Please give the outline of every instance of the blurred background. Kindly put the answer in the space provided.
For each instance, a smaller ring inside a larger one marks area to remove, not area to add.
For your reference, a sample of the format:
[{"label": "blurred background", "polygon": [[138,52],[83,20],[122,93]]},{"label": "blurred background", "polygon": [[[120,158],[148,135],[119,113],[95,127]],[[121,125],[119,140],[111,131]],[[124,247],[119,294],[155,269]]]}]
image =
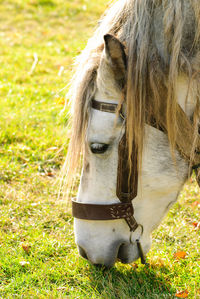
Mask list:
[{"label": "blurred background", "polygon": [[[154,235],[153,247],[149,257],[152,268],[145,270],[140,264],[124,265],[119,264],[112,270],[97,270],[79,257],[73,239],[72,219],[67,211],[65,198],[58,199],[59,184],[56,179],[67,152],[67,133],[68,110],[63,111],[67,89],[72,72],[74,57],[78,55],[93,32],[99,18],[109,3],[105,0],[0,0],[0,298],[133,298],[172,298],[176,292],[188,290],[189,296],[200,295],[199,276],[199,231],[199,213],[200,199],[199,190],[193,178],[186,186],[179,201]],[[184,258],[176,260],[174,254],[180,251],[186,252]]]}]

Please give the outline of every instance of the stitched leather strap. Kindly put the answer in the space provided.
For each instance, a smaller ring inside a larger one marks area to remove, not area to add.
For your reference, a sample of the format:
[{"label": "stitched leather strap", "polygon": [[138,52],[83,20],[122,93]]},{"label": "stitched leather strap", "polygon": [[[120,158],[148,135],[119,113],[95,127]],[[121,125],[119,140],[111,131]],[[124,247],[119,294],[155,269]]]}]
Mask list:
[{"label": "stitched leather strap", "polygon": [[91,204],[83,203],[72,200],[72,213],[73,217],[80,219],[89,220],[107,220],[124,219],[126,220],[131,230],[135,230],[138,226],[136,221],[133,216],[134,211],[131,203],[119,203],[107,205]]},{"label": "stitched leather strap", "polygon": [[97,220],[110,220],[123,218],[130,217],[133,213],[133,208],[131,203],[119,203],[107,205],[94,204],[90,204],[78,202],[72,200],[72,210],[73,216],[80,219]]}]

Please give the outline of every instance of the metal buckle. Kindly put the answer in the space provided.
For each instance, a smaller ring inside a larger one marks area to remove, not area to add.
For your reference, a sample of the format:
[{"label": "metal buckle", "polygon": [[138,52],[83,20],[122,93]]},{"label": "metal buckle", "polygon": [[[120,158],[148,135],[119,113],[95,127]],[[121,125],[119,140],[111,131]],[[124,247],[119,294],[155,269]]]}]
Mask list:
[{"label": "metal buckle", "polygon": [[125,117],[121,111],[119,114],[119,115],[124,121],[125,119]]}]

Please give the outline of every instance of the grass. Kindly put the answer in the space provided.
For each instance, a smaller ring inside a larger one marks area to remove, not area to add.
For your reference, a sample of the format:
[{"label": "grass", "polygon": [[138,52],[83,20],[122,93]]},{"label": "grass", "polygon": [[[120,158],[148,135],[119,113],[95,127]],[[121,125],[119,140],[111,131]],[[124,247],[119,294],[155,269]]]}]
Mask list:
[{"label": "grass", "polygon": [[[115,267],[109,270],[97,269],[78,256],[78,252],[74,243],[72,218],[67,211],[67,204],[65,200],[57,200],[58,187],[56,181],[61,166],[67,150],[67,134],[66,130],[67,116],[60,113],[63,107],[66,86],[71,75],[73,59],[84,47],[99,17],[107,5],[107,0],[90,1],[86,0],[63,1],[59,0],[0,0],[0,63],[1,67],[0,84],[0,251],[0,298],[154,298],[174,298],[177,291],[188,290],[188,298],[200,298],[200,283],[199,250],[200,246],[199,229],[194,227],[194,222],[199,222],[199,209],[200,197],[199,190],[193,179],[186,185],[177,203],[153,235],[153,245],[148,257],[150,268],[145,267],[138,262],[128,265],[117,263]],[[187,253],[185,259],[176,259],[173,254],[182,250]]]}]

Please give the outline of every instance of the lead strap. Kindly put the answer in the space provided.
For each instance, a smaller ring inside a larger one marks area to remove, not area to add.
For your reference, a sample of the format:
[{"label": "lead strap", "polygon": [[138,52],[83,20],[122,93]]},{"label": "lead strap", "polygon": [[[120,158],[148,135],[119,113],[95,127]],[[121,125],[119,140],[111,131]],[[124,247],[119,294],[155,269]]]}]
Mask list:
[{"label": "lead strap", "polygon": [[139,239],[137,239],[136,242],[139,254],[141,261],[142,264],[147,265],[149,264],[146,262],[146,256],[144,255],[142,247]]}]

